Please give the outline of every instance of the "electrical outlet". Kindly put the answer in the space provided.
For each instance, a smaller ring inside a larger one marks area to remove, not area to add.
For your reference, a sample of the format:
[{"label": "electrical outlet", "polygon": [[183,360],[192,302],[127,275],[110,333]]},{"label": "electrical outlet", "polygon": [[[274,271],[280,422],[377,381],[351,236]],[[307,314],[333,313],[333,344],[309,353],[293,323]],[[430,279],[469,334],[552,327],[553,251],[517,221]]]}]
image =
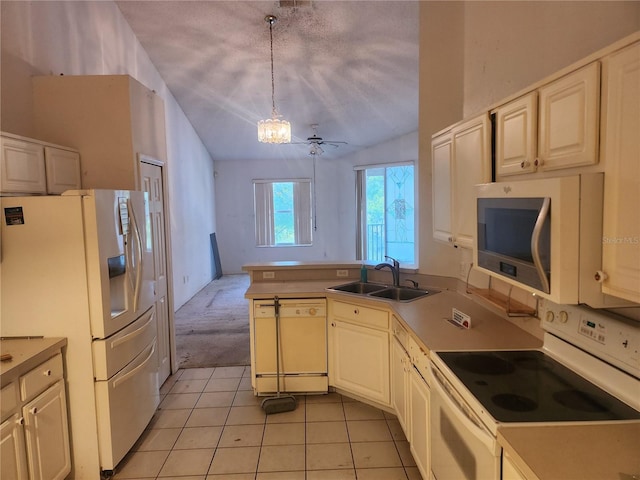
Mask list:
[{"label": "electrical outlet", "polygon": [[337,270],[336,273],[337,273],[337,277],[347,277],[348,275],[348,270]]},{"label": "electrical outlet", "polygon": [[264,271],[262,275],[263,279],[274,279],[275,277],[275,272],[271,271]]}]

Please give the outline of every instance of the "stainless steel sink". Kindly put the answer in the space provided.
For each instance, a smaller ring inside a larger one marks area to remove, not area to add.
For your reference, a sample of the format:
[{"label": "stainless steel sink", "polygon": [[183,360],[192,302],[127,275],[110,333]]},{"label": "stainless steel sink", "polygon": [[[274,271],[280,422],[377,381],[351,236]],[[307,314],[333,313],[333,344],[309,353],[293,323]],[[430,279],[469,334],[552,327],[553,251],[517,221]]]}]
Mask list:
[{"label": "stainless steel sink", "polygon": [[379,284],[358,281],[332,287],[328,288],[330,290],[367,296],[371,297],[384,298],[401,302],[408,302],[439,292],[435,290],[427,290],[405,287],[395,287]]},{"label": "stainless steel sink", "polygon": [[420,289],[401,287],[390,287],[385,289],[376,291],[371,293],[369,296],[389,299],[402,302],[406,302],[418,299],[428,295],[438,293],[437,291],[429,291]]},{"label": "stainless steel sink", "polygon": [[330,288],[331,290],[335,290],[343,292],[362,294],[367,294],[388,288],[386,285],[364,282],[351,282],[351,283],[335,286]]}]

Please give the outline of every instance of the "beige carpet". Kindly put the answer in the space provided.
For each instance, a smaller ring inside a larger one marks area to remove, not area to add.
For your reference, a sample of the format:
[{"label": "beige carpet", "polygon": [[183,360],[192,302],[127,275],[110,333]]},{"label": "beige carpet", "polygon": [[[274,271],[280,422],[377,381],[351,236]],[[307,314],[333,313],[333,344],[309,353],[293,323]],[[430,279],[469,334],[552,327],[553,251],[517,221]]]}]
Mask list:
[{"label": "beige carpet", "polygon": [[176,349],[178,361],[180,368],[189,368],[246,365],[250,365],[249,313],[248,300],[244,299],[244,294],[249,285],[249,276],[245,274],[224,275],[206,286],[176,312],[175,317]]}]

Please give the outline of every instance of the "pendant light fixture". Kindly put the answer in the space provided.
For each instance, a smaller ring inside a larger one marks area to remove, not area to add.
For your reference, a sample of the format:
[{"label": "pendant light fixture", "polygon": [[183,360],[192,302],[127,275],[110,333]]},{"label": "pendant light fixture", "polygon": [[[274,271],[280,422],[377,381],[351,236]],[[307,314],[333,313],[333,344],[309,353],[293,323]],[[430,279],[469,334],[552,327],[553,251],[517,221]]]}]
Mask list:
[{"label": "pendant light fixture", "polygon": [[264,20],[269,22],[271,62],[271,84],[272,106],[272,118],[265,120],[258,121],[258,140],[263,143],[267,143],[278,144],[291,142],[291,127],[288,121],[281,119],[281,116],[277,114],[275,104],[274,81],[273,58],[273,36],[272,32],[273,26],[277,19],[274,15],[267,15]]}]

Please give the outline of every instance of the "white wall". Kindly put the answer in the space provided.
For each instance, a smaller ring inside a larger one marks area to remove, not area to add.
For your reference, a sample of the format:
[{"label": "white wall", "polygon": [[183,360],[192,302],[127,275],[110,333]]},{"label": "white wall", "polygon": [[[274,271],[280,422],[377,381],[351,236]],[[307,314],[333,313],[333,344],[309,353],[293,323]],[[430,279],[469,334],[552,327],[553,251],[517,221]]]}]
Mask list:
[{"label": "white wall", "polygon": [[0,128],[4,131],[30,137],[34,137],[31,84],[30,77],[34,75],[128,74],[155,91],[164,99],[167,137],[170,208],[171,219],[174,296],[174,307],[178,308],[211,279],[209,234],[215,231],[213,162],[151,61],[114,3],[109,1],[91,2],[15,2],[1,1],[1,97]]},{"label": "white wall", "polygon": [[449,248],[433,240],[431,211],[425,204],[431,196],[431,160],[430,143],[432,135],[445,127],[482,111],[504,98],[635,31],[640,30],[640,2],[590,1],[549,2],[533,1],[506,2],[502,1],[471,1],[467,2],[421,2],[420,76],[420,189],[423,209],[420,220],[421,273],[455,276],[459,275],[460,261],[471,262],[471,254],[469,250]]},{"label": "white wall", "polygon": [[466,2],[465,13],[464,69],[464,115],[469,116],[547,76],[640,29],[640,1],[555,1],[551,2],[531,1],[506,2],[502,1],[475,2]]},{"label": "white wall", "polygon": [[216,187],[217,235],[223,273],[239,273],[245,263],[292,260],[299,261],[355,261],[355,173],[353,166],[417,160],[417,131],[350,156],[330,160],[321,156],[316,161],[316,212],[317,228],[313,233],[313,245],[306,247],[276,247],[268,248],[255,246],[254,213],[252,179],[313,178],[313,160],[307,155],[296,162],[267,161],[243,162],[216,161]]}]

